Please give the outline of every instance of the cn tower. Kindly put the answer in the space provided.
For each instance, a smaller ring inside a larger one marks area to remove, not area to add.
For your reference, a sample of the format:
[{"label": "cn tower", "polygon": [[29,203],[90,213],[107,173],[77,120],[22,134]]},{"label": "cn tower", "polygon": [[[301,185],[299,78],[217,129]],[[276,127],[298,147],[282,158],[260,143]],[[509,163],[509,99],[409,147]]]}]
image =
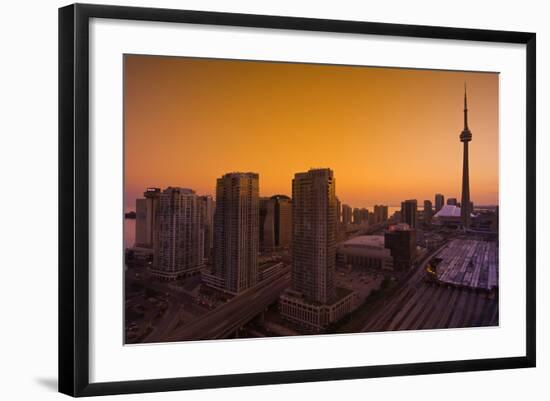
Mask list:
[{"label": "cn tower", "polygon": [[460,135],[460,141],[464,143],[463,152],[463,163],[462,186],[461,211],[461,218],[464,229],[468,229],[470,225],[471,204],[470,199],[469,176],[469,161],[468,144],[472,139],[472,134],[468,126],[468,117],[467,100],[466,85],[465,83],[464,94],[464,128]]}]

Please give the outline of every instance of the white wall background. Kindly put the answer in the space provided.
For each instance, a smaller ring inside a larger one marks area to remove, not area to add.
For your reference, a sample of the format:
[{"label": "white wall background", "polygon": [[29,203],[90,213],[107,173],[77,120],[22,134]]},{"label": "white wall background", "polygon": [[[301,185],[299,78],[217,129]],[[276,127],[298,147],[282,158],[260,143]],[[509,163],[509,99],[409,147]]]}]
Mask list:
[{"label": "white wall background", "polygon": [[[0,318],[0,399],[48,400],[65,397],[56,393],[57,377],[57,8],[68,3],[51,0],[12,2],[2,5],[0,28],[0,139],[0,180],[2,191],[0,195],[0,247],[1,253]],[[544,178],[550,170],[550,159],[542,160],[550,150],[550,141],[542,134],[549,130],[548,108],[550,92],[549,66],[550,46],[550,27],[545,2],[530,0],[508,2],[463,0],[459,2],[426,1],[356,2],[342,0],[335,2],[296,0],[244,1],[202,0],[122,1],[108,0],[113,4],[162,7],[325,18],[527,31],[537,32],[537,55],[538,205],[550,202],[550,183]],[[464,400],[491,399],[499,400],[520,399],[547,400],[550,396],[550,371],[547,327],[549,319],[550,297],[544,293],[550,278],[544,266],[550,255],[542,227],[550,225],[550,214],[539,206],[538,211],[538,367],[534,369],[375,379],[276,386],[125,396],[125,399],[173,400],[183,397],[192,400],[236,399],[245,400],[276,400],[308,398],[331,400],[345,397],[352,399]]]}]

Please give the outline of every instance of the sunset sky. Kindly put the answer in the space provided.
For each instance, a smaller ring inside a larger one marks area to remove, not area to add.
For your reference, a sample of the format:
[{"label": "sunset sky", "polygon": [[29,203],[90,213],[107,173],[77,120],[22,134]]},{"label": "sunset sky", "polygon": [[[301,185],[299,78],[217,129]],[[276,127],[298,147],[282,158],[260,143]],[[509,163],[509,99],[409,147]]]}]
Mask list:
[{"label": "sunset sky", "polygon": [[468,89],[469,126],[474,137],[470,145],[470,193],[474,204],[498,204],[498,74],[263,62],[147,56],[125,56],[125,209],[134,210],[136,197],[141,197],[145,187],[179,186],[194,189],[197,193],[214,195],[216,178],[230,171],[250,171],[260,173],[260,195],[291,194],[291,181],[295,173],[314,167],[329,167],[335,172],[337,197],[353,207],[366,207],[376,204],[398,205],[403,199],[433,200],[436,192],[460,199],[462,160],[462,146],[459,135],[463,127],[463,102],[464,82]]}]

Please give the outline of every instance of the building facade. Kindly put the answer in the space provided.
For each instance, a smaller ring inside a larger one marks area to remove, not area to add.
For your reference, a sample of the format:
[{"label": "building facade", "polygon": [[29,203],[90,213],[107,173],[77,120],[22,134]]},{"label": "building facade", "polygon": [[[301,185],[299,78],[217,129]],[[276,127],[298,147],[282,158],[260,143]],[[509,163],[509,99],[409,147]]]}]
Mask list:
[{"label": "building facade", "polygon": [[423,217],[424,221],[428,223],[430,223],[432,219],[433,214],[433,210],[431,201],[429,200],[424,200]]},{"label": "building facade", "polygon": [[275,195],[269,198],[260,198],[260,249],[264,251],[271,251],[277,249],[287,248],[291,245],[292,225],[292,201],[288,196],[282,195]]},{"label": "building facade", "polygon": [[288,196],[282,195],[275,195],[271,198],[275,201],[275,248],[287,248],[291,246],[292,232],[292,201]]},{"label": "building facade", "polygon": [[259,245],[261,251],[266,251],[271,250],[275,248],[275,235],[274,231],[275,221],[274,202],[268,197],[262,197],[259,201]]},{"label": "building facade", "polygon": [[147,230],[147,221],[148,217],[147,208],[147,200],[139,197],[136,201],[136,212],[135,235],[135,247],[147,248],[151,246],[152,241],[149,241],[149,238]]},{"label": "building facade", "polygon": [[353,211],[353,224],[354,224],[358,225],[362,223],[362,217],[361,210],[358,208],[354,208]]},{"label": "building facade", "polygon": [[195,192],[187,188],[169,187],[159,194],[154,244],[154,257],[151,269],[152,274],[158,277],[166,279],[174,279],[198,271],[203,265],[203,252],[200,239],[200,210],[199,199]]},{"label": "building facade", "polygon": [[216,200],[214,218],[214,256],[212,273],[223,280],[225,290],[231,293],[239,293],[255,285],[258,279],[259,225],[259,177],[257,173],[236,173],[227,173],[217,180],[216,191]]},{"label": "building facade", "polygon": [[375,205],[374,208],[374,223],[379,223],[384,222],[388,220],[388,206],[384,205]]},{"label": "building facade", "polygon": [[283,317],[300,325],[309,330],[318,331],[332,322],[351,312],[353,293],[347,290],[336,288],[334,282],[336,255],[336,227],[337,223],[336,210],[335,179],[331,169],[312,169],[307,172],[295,174],[292,185],[292,288],[284,292],[280,299],[280,309]]},{"label": "building facade", "polygon": [[385,234],[385,247],[390,249],[391,255],[393,259],[393,269],[403,271],[410,269],[413,265],[416,255],[416,231],[406,224],[398,224],[389,227],[388,231]]},{"label": "building facade", "polygon": [[346,226],[352,223],[352,210],[351,206],[347,205],[348,204],[343,204],[342,207],[342,223],[345,227]]},{"label": "building facade", "polygon": [[363,224],[368,224],[369,222],[369,213],[368,209],[364,208],[361,208],[360,211],[360,222]]},{"label": "building facade", "polygon": [[206,263],[212,261],[213,241],[213,221],[215,204],[212,197],[208,195],[199,197],[200,213],[200,237],[203,259]]},{"label": "building facade", "polygon": [[136,205],[135,246],[141,248],[154,248],[154,233],[156,221],[156,217],[160,194],[161,193],[159,188],[147,188],[142,199],[136,199]]},{"label": "building facade", "polygon": [[306,331],[316,333],[320,332],[330,324],[339,320],[350,313],[357,306],[354,293],[350,290],[339,288],[335,302],[328,304],[310,303],[304,302],[300,294],[290,290],[286,291],[281,297],[279,305],[281,315],[287,320],[292,322]]},{"label": "building facade", "polygon": [[335,181],[333,173],[330,169],[314,169],[304,173],[296,173],[292,183],[292,197],[293,201],[292,214],[293,227],[292,246],[292,284],[294,289],[302,293],[306,299],[313,302],[326,303],[330,301],[334,294],[334,282],[336,239],[336,214]]},{"label": "building facade", "polygon": [[390,250],[385,247],[385,237],[381,235],[361,235],[352,238],[340,244],[337,250],[337,262],[343,265],[350,266],[355,269],[393,269],[393,259]]},{"label": "building facade", "polygon": [[342,205],[339,199],[337,197],[336,200],[336,215],[337,227],[339,226],[342,221],[342,214],[341,216],[342,210]]},{"label": "building facade", "polygon": [[435,194],[435,213],[439,212],[444,205],[445,203],[444,195],[437,193],[439,194]]},{"label": "building facade", "polygon": [[406,200],[401,203],[401,222],[408,224],[412,228],[416,229],[418,225],[417,224],[417,200]]}]

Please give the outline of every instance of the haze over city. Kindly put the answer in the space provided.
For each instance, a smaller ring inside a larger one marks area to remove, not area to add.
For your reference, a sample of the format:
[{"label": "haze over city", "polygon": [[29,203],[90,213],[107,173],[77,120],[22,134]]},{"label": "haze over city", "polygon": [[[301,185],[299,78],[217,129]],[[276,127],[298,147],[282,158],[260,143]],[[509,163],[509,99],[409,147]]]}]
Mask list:
[{"label": "haze over city", "polygon": [[473,203],[480,205],[498,205],[498,74],[338,66],[147,56],[125,56],[125,209],[132,210],[145,187],[175,185],[192,188],[199,194],[214,195],[216,178],[229,171],[254,171],[260,174],[260,195],[290,194],[293,173],[315,167],[331,167],[337,178],[337,194],[342,202],[358,207],[368,207],[377,203],[398,206],[403,199],[431,199],[437,191],[460,199],[461,149],[456,132],[462,125],[462,95],[464,83],[468,82],[470,125],[474,127],[475,143],[470,152],[470,184]]}]

